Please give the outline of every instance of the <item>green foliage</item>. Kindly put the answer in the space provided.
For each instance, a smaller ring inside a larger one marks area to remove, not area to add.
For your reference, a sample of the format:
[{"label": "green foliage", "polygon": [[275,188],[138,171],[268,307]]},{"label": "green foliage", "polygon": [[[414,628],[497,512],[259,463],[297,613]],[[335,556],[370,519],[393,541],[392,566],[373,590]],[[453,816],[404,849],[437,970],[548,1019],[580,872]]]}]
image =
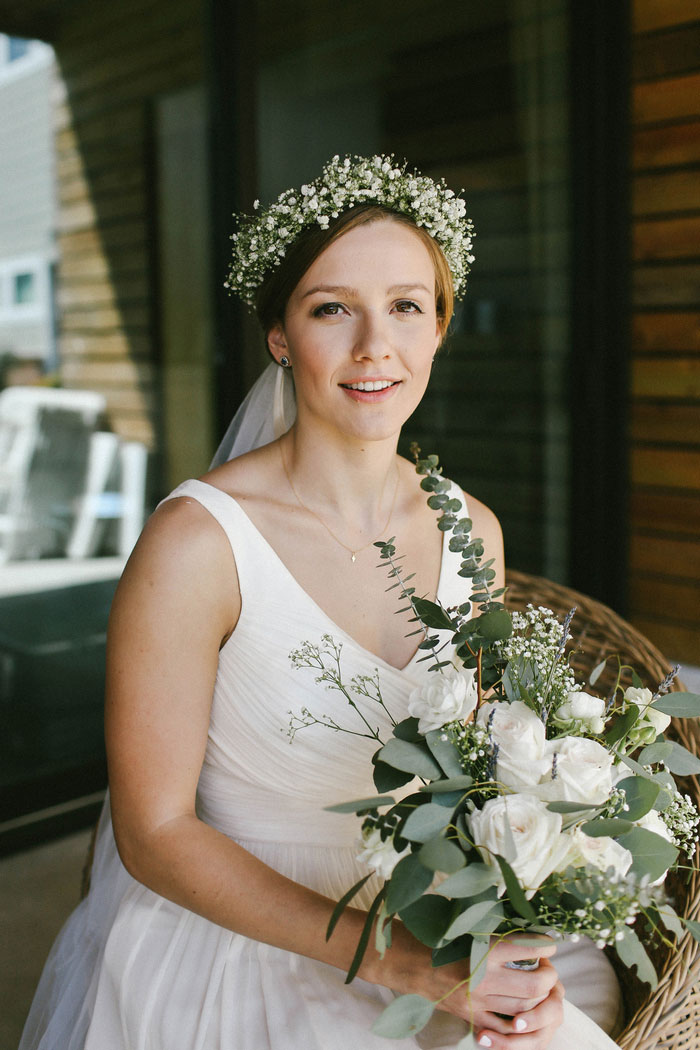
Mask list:
[{"label": "green foliage", "polygon": [[389,913],[393,915],[420,898],[432,883],[434,872],[423,865],[416,854],[410,854],[400,860],[394,869],[391,879],[388,884],[386,905]]},{"label": "green foliage", "polygon": [[618,838],[621,845],[632,853],[634,859],[630,870],[632,874],[641,877],[647,875],[652,882],[663,877],[666,871],[676,862],[678,855],[678,849],[661,836],[642,827],[635,827]]},{"label": "green foliage", "polygon": [[653,701],[651,707],[674,717],[700,717],[700,695],[687,692],[674,692]]},{"label": "green foliage", "polygon": [[429,1021],[434,1011],[435,1004],[421,996],[414,994],[398,996],[382,1013],[372,1026],[372,1030],[375,1034],[388,1038],[407,1038],[421,1031]]}]

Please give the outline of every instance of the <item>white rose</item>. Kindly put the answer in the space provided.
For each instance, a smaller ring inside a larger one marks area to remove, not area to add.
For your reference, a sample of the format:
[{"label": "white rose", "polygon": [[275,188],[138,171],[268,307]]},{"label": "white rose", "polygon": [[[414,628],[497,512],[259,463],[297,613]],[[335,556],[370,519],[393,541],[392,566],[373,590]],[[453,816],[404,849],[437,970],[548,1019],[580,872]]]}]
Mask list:
[{"label": "white rose", "polygon": [[395,850],[392,836],[382,840],[380,830],[376,828],[371,828],[363,832],[359,845],[363,847],[356,859],[374,871],[384,879],[389,879],[398,861],[409,852],[410,847],[406,847],[400,854]]},{"label": "white rose", "polygon": [[497,762],[497,778],[506,787],[516,791],[529,788],[539,782],[547,770],[545,729],[539,717],[524,702],[517,701],[510,703],[486,703],[480,708],[477,721],[486,726],[490,725],[491,738],[498,747]]},{"label": "white rose", "polygon": [[627,703],[638,706],[640,712],[638,721],[630,734],[631,739],[637,743],[648,744],[653,742],[659,734],[665,732],[671,721],[671,717],[663,712],[659,711],[650,705],[653,698],[651,691],[646,688],[628,687],[624,694],[624,698]]},{"label": "white rose", "polygon": [[554,716],[554,722],[565,726],[569,723],[576,722],[594,734],[598,734],[603,731],[605,724],[604,714],[606,705],[604,700],[583,691],[573,691],[568,693],[566,701],[558,708]]},{"label": "white rose", "polygon": [[632,854],[612,838],[606,836],[596,837],[588,836],[579,827],[571,833],[572,849],[570,857],[570,863],[575,866],[593,866],[603,871],[607,871],[611,866],[617,874],[625,875],[631,866],[633,859]]},{"label": "white rose", "polygon": [[579,802],[592,805],[602,805],[609,797],[612,790],[612,776],[613,756],[602,745],[588,738],[568,736],[548,742],[549,770],[540,784],[533,789],[538,796],[549,801],[560,801]]},{"label": "white rose", "polygon": [[419,719],[418,730],[421,734],[440,728],[451,722],[465,720],[475,708],[478,696],[474,669],[450,667],[440,672],[431,673],[428,679],[420,686],[414,689],[409,696],[408,709],[410,715]]},{"label": "white rose", "polygon": [[[468,819],[474,842],[485,862],[497,868],[496,853],[507,860],[525,890],[527,897],[531,897],[544,880],[554,871],[566,866],[570,848],[569,838],[561,832],[562,820],[560,815],[548,811],[545,804],[531,795],[516,794],[492,798],[486,802],[481,810],[475,810]],[[505,886],[501,878],[498,893],[504,892]]]}]

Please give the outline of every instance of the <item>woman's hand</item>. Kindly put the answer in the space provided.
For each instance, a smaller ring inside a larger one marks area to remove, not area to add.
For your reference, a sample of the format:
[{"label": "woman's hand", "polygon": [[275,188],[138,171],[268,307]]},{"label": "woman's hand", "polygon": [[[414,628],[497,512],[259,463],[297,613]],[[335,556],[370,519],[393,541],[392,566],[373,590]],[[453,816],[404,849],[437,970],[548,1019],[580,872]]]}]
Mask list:
[{"label": "woman's hand", "polygon": [[[541,946],[532,945],[530,938],[526,948],[520,945],[517,938],[510,938],[493,945],[485,961],[486,972],[474,989],[462,989],[444,1002],[444,1008],[452,1011],[457,1005],[457,1012],[471,1022],[478,1045],[499,1050],[546,1050],[556,1030],[562,1022],[562,1002],[565,991],[550,960],[557,947],[548,939],[544,939]],[[526,971],[507,968],[506,963],[525,957],[541,959],[537,970]],[[465,1000],[468,1012],[464,1014]]]},{"label": "woman's hand", "polygon": [[[525,947],[517,936],[499,940],[493,939],[491,948],[483,964],[485,973],[473,988],[468,980],[466,964],[460,963],[434,968],[431,963],[429,950],[414,940],[405,928],[397,926],[384,960],[369,960],[360,968],[360,976],[391,987],[395,992],[419,994],[439,1004],[438,1008],[453,1014],[471,1024],[478,1045],[497,1050],[546,1050],[562,1020],[564,991],[550,958],[557,949],[551,939],[544,937],[536,944],[530,936]],[[541,960],[538,969],[529,971],[508,968],[505,963],[535,956]]]}]

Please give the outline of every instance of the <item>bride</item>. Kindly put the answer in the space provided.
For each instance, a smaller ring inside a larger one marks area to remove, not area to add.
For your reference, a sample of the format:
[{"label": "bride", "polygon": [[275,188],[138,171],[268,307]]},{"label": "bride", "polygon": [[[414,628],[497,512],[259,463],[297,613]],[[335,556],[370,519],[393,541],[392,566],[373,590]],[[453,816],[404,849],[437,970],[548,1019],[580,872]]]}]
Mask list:
[{"label": "bride", "polygon": [[[342,643],[345,674],[380,672],[386,703],[398,711],[422,673],[408,625],[376,564],[372,542],[392,536],[414,572],[416,590],[450,604],[464,600],[458,558],[445,547],[411,465],[396,453],[399,431],[422,398],[452,311],[453,289],[461,293],[471,259],[471,228],[459,199],[431,180],[396,169],[388,158],[333,160],[314,183],[292,192],[239,228],[228,285],[257,307],[273,361],[236,417],[217,466],[200,480],[183,483],[153,514],[125,570],[112,609],[108,642],[106,720],[111,802],[103,814],[89,896],[72,916],[49,957],[19,1050],[356,1050],[379,1050],[390,1045],[370,1031],[372,1023],[394,994],[413,992],[444,1002],[420,1035],[394,1042],[400,1048],[456,1047],[471,1028],[477,1045],[501,1050],[610,1048],[620,993],[607,961],[590,943],[556,949],[547,939],[527,952],[542,959],[538,970],[525,974],[506,965],[523,954],[516,941],[504,941],[490,952],[487,974],[469,995],[465,990],[466,963],[432,968],[429,950],[398,925],[383,960],[370,948],[355,982],[343,984],[376,886],[370,882],[328,941],[324,934],[335,902],[359,876],[355,819],[325,812],[329,803],[372,795],[370,741],[308,728],[290,744],[286,733],[291,711],[333,712],[333,696],[292,668],[288,653],[303,641],[329,634]],[[503,578],[502,542],[498,521],[480,502],[455,490],[468,512]],[[585,1014],[563,998],[562,978]]]}]

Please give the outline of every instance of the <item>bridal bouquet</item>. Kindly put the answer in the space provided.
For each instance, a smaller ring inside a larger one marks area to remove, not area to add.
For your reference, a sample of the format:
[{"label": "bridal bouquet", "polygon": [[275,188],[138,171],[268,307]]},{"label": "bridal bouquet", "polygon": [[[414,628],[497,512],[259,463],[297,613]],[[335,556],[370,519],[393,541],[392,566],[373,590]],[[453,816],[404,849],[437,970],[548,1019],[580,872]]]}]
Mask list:
[{"label": "bridal bouquet", "polygon": [[[470,601],[450,610],[416,596],[403,573],[392,542],[377,544],[393,581],[414,615],[431,672],[408,698],[408,717],[397,722],[384,703],[378,676],[342,680],[341,647],[328,635],[317,645],[307,642],[290,655],[295,667],[314,669],[317,680],[343,692],[359,722],[352,728],[305,710],[291,720],[290,735],[313,723],[373,738],[381,745],[372,758],[376,796],[329,807],[339,812],[356,812],[362,821],[359,858],[370,870],[337,904],[328,930],[329,937],[344,908],[374,872],[382,878],[347,979],[353,980],[373,931],[380,954],[390,942],[392,921],[398,919],[431,950],[434,966],[468,958],[471,988],[480,980],[492,940],[513,933],[547,934],[555,939],[589,937],[600,947],[610,946],[641,980],[656,984],[655,970],[638,932],[667,941],[687,929],[700,941],[700,924],[678,917],[663,886],[667,872],[682,868],[694,854],[700,815],[689,797],[678,790],[673,776],[700,773],[700,760],[664,734],[672,718],[700,715],[700,695],[668,692],[675,671],[652,694],[631,669],[618,664],[615,685],[605,698],[593,692],[607,661],[596,667],[586,686],[576,681],[566,653],[572,613],[561,624],[548,609],[530,607],[523,613],[507,613],[492,586],[495,575],[478,539],[470,539],[471,521],[457,517],[461,504],[450,499],[435,456],[417,462],[431,506],[442,513],[438,523],[462,558],[461,575],[471,582]],[[398,996],[375,1023],[375,1033],[403,1038],[422,1029],[437,1005],[417,995]],[[365,713],[368,702],[380,705],[394,730],[384,742]],[[473,1046],[469,1035],[460,1046]]]}]

